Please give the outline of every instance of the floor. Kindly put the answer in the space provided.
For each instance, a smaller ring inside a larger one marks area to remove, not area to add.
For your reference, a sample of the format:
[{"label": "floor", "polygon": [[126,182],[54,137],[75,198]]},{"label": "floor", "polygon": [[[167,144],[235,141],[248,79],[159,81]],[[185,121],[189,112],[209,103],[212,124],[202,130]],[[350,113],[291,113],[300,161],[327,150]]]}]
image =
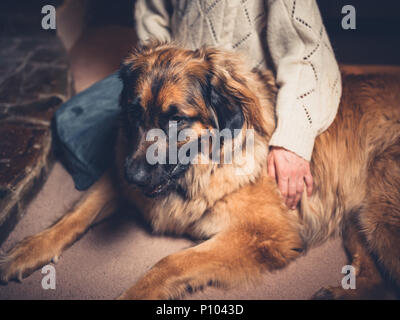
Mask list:
[{"label": "floor", "polygon": [[0,2],[0,160],[0,244],[9,234],[25,211],[25,206],[40,189],[47,175],[51,158],[51,136],[50,123],[54,112],[60,105],[71,97],[72,89],[71,78],[69,74],[68,56],[66,51],[55,33],[38,27],[40,23],[37,19],[37,14],[41,8],[32,8],[23,5],[18,8],[15,1],[11,7],[6,5],[11,1],[5,0]]},{"label": "floor", "polygon": [[[132,285],[154,264],[162,257],[193,245],[192,241],[182,238],[176,238],[153,235],[138,221],[127,212],[122,212],[91,228],[84,236],[65,252],[55,266],[56,274],[56,289],[43,289],[41,283],[44,276],[39,269],[28,277],[24,279],[22,283],[12,282],[5,286],[0,286],[0,299],[111,299],[116,297]],[[310,251],[306,256],[300,258],[283,270],[264,276],[257,287],[240,287],[227,291],[211,288],[188,297],[194,299],[307,299],[323,285],[340,285],[342,277],[341,268],[347,262],[339,239],[334,239]],[[59,163],[56,162],[42,190],[29,206],[26,214],[0,249],[7,251],[26,236],[41,231],[59,218],[81,197],[82,193],[75,190],[71,178]]]}]

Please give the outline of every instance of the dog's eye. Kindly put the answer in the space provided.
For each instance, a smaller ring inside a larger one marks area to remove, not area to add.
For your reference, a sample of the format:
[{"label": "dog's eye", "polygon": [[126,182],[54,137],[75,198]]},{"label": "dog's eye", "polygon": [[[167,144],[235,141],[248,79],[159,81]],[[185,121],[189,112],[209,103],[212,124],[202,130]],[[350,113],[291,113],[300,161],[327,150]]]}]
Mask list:
[{"label": "dog's eye", "polygon": [[189,121],[189,118],[184,116],[176,115],[174,116],[169,120],[172,121],[176,121],[178,126],[186,123]]}]

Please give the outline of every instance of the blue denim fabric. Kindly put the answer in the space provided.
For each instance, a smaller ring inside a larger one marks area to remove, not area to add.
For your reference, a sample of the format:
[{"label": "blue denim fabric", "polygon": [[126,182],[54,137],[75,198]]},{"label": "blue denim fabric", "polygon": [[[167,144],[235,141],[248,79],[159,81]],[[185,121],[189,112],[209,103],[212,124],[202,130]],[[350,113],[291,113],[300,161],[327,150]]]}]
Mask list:
[{"label": "blue denim fabric", "polygon": [[103,80],[97,83],[73,97],[59,108],[56,112],[53,119],[53,132],[55,152],[60,158],[67,170],[71,175],[78,190],[84,190],[88,188],[110,167],[113,160],[115,142],[117,131],[117,123],[119,112],[119,106],[118,102],[120,93],[122,89],[122,83],[116,72]]}]

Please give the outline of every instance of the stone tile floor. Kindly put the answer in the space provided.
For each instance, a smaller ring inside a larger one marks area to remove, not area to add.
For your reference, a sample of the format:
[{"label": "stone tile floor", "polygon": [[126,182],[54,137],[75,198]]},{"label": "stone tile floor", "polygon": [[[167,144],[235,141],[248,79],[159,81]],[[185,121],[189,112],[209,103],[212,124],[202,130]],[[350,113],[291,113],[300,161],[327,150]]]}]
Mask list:
[{"label": "stone tile floor", "polygon": [[23,214],[26,204],[39,189],[45,178],[51,164],[51,140],[50,123],[54,110],[71,96],[72,89],[67,55],[60,42],[54,34],[42,34],[25,36],[1,36],[0,45],[0,108],[0,243],[3,241]]},{"label": "stone tile floor", "polygon": [[[55,110],[74,93],[78,93],[116,70],[135,42],[135,33],[133,28],[114,25],[89,27],[84,28],[77,40],[69,46],[68,53],[54,31],[40,29],[40,9],[43,1],[37,3],[23,6],[1,4],[0,21],[0,162],[0,244],[5,240],[10,232],[23,215],[27,204],[40,189],[47,176],[52,163],[50,122]],[[56,30],[69,33],[74,32],[75,25],[71,23],[61,26],[62,18]],[[73,10],[63,17],[65,22],[74,21],[73,17],[77,13]],[[63,1],[52,1],[59,4]]]}]

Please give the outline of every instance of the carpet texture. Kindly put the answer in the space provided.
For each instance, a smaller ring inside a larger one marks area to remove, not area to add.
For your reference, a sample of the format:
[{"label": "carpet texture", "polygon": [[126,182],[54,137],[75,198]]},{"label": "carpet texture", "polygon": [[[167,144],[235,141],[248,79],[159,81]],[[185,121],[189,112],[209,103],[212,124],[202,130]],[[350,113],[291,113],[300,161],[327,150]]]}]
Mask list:
[{"label": "carpet texture", "polygon": [[[7,285],[0,285],[0,299],[113,299],[132,285],[153,265],[164,256],[191,246],[193,242],[187,239],[153,235],[138,219],[126,212],[121,212],[89,229],[85,235],[64,253],[55,267],[56,273],[56,289],[43,290],[41,283],[44,276],[39,269],[21,283],[11,282]],[[265,275],[257,287],[241,286],[228,291],[211,287],[187,297],[187,299],[307,299],[322,286],[332,285],[339,286],[342,278],[341,269],[347,263],[340,239],[332,239],[321,246],[313,249],[285,269]],[[1,249],[7,251],[26,236],[39,232],[61,217],[83,194],[75,190],[71,178],[60,164],[56,162],[43,188],[29,206],[25,216],[3,244]]]}]

